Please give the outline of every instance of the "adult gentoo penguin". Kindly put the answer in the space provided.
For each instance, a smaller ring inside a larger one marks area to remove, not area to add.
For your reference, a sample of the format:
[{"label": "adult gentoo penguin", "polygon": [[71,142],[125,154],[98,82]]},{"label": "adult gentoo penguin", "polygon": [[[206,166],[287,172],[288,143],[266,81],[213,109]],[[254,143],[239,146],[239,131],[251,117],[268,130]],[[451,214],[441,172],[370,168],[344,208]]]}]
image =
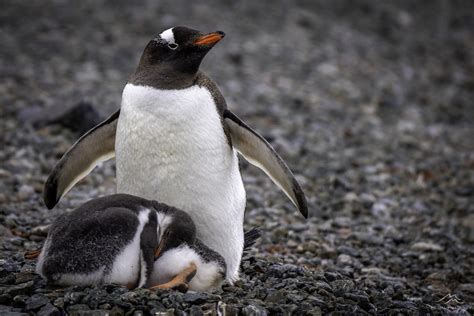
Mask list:
[{"label": "adult gentoo penguin", "polygon": [[89,201],[71,212],[62,215],[53,222],[37,263],[37,272],[49,282],[60,285],[87,285],[107,283],[115,283],[125,285],[130,288],[140,287],[163,288],[176,288],[182,291],[190,290],[203,291],[220,285],[225,277],[226,266],[223,257],[196,239],[195,227],[189,215],[183,211],[161,203],[125,194],[116,194]]},{"label": "adult gentoo penguin", "polygon": [[263,170],[285,193],[306,218],[308,213],[306,200],[303,192],[289,168],[267,141],[228,109],[225,100],[214,83],[199,70],[200,63],[212,47],[224,37],[223,31],[206,34],[184,27],[174,27],[163,32],[148,43],[142,55],[138,66],[123,90],[121,109],[80,138],[56,165],[45,184],[44,201],[49,208],[54,207],[61,197],[78,181],[90,172],[98,163],[115,155],[117,172],[117,192],[131,194],[160,201],[184,210],[191,216],[197,228],[197,236],[208,246],[222,255],[227,265],[227,280],[231,282],[237,279],[244,241],[243,220],[246,199],[238,163],[237,152],[243,155],[249,162]]}]

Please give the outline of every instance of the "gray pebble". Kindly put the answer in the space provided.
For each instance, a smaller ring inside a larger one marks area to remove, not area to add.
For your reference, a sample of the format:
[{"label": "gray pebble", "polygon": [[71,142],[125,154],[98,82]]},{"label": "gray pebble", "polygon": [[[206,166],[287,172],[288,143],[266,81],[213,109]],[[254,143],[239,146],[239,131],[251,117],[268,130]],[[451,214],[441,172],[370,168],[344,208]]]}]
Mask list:
[{"label": "gray pebble", "polygon": [[275,290],[277,291],[272,291],[266,296],[265,301],[271,303],[282,303],[282,304],[286,302],[286,293],[282,290]]},{"label": "gray pebble", "polygon": [[185,302],[193,304],[199,304],[203,303],[207,301],[208,295],[205,293],[193,292],[189,292],[185,294],[183,299],[184,301]]},{"label": "gray pebble", "polygon": [[242,315],[247,316],[264,316],[268,315],[267,311],[264,309],[258,306],[249,305],[243,308],[242,309]]},{"label": "gray pebble", "polygon": [[24,294],[29,294],[33,289],[34,282],[33,281],[30,281],[23,283],[9,287],[6,289],[4,293],[9,295],[14,296]]},{"label": "gray pebble", "polygon": [[38,316],[58,316],[61,314],[58,308],[49,303],[47,303],[47,304],[41,307],[40,309],[37,313]]},{"label": "gray pebble", "polygon": [[26,304],[26,310],[35,310],[49,303],[49,299],[45,296],[41,294],[35,294],[33,295],[27,299]]}]

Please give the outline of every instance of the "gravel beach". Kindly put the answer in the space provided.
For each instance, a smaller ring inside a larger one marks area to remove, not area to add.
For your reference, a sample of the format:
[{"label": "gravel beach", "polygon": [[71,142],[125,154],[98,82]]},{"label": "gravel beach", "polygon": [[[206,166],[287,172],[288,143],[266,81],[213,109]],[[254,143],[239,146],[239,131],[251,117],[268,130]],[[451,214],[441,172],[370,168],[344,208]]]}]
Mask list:
[{"label": "gravel beach", "polygon": [[[474,307],[474,1],[270,1],[91,1],[23,1],[3,0],[0,9],[0,315],[306,315],[473,315]],[[311,215],[307,221],[264,173],[242,160],[241,167],[247,193],[246,228],[259,227],[263,235],[245,255],[240,281],[209,293],[185,293],[139,289],[131,291],[116,285],[59,288],[48,285],[34,272],[36,262],[24,259],[24,252],[39,248],[47,235],[47,226],[59,215],[91,199],[115,192],[115,162],[105,162],[71,190],[54,210],[47,210],[42,201],[42,187],[51,168],[80,135],[119,107],[122,90],[149,39],[164,30],[180,24],[207,32],[221,30],[227,35],[205,58],[201,69],[217,82],[231,110],[264,136],[284,158],[305,190]]]}]

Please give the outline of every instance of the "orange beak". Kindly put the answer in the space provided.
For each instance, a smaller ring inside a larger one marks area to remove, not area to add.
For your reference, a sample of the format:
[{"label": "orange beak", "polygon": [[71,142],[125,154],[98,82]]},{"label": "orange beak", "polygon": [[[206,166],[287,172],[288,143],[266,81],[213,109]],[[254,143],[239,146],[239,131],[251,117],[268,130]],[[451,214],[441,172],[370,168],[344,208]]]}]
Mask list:
[{"label": "orange beak", "polygon": [[163,239],[162,239],[159,244],[157,250],[156,248],[155,254],[154,256],[155,260],[159,257],[162,251],[164,246],[162,245],[164,244]]},{"label": "orange beak", "polygon": [[196,45],[207,45],[216,43],[222,39],[225,35],[223,32],[219,31],[217,32],[211,33],[200,37],[196,39],[197,40],[193,43]]}]

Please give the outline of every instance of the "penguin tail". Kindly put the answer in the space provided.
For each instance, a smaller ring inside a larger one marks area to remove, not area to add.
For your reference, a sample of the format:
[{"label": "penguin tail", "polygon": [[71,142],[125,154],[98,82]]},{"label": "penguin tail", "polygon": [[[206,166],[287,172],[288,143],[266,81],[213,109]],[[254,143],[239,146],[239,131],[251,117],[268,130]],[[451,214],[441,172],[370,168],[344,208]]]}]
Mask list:
[{"label": "penguin tail", "polygon": [[244,233],[244,251],[249,249],[250,247],[254,245],[257,239],[261,237],[262,234],[260,229],[254,227],[248,231]]}]

